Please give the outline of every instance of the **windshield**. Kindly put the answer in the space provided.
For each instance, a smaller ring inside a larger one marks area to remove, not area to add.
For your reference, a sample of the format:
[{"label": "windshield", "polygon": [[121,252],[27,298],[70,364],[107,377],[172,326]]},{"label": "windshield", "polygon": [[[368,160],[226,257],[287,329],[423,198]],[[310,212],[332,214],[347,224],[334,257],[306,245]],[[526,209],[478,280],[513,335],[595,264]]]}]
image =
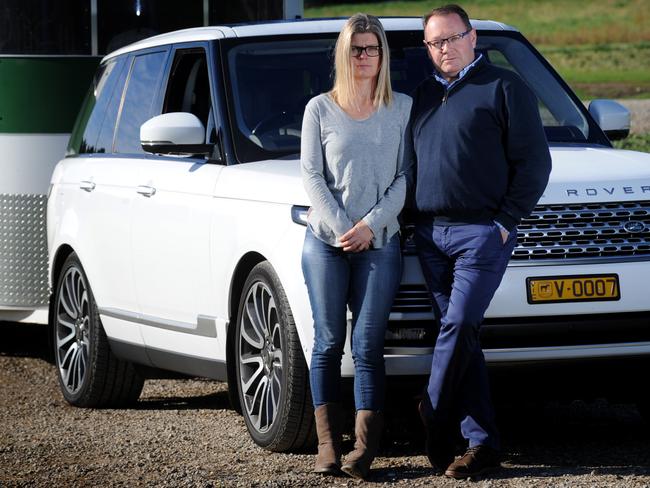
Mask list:
[{"label": "windshield", "polygon": [[[272,158],[298,153],[300,148],[300,131],[304,108],[309,99],[331,89],[333,77],[333,56],[336,33],[299,37],[237,39],[226,41],[224,54],[230,118],[237,159],[241,162],[246,162]],[[537,95],[540,113],[549,143],[578,143],[606,141],[577,99],[566,90],[565,86],[521,37],[518,33],[504,32],[480,32],[476,51],[481,53],[492,63],[517,72]],[[410,94],[422,80],[431,75],[432,67],[423,44],[421,32],[387,32],[391,49],[391,78],[394,91]]]}]

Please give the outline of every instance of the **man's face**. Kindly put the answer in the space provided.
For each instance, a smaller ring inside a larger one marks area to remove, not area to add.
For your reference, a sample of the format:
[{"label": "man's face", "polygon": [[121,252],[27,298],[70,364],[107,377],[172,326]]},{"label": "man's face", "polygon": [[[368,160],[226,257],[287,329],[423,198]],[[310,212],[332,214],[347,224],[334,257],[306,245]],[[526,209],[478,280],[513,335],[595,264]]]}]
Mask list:
[{"label": "man's face", "polygon": [[[476,44],[476,31],[472,29],[468,34],[451,42],[444,42],[440,49],[427,44],[428,54],[440,74],[448,80],[454,79],[460,71],[472,62],[475,57],[474,49]],[[457,14],[452,14],[441,16],[434,16],[430,18],[424,29],[424,42],[432,42],[452,38],[467,31],[465,24]]]}]

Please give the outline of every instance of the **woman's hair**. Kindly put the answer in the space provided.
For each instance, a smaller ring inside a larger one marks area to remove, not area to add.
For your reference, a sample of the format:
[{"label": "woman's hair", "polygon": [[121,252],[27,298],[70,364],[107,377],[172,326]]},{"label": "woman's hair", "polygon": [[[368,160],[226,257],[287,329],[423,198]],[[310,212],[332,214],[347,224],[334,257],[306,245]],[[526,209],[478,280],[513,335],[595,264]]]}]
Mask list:
[{"label": "woman's hair", "polygon": [[338,37],[335,50],[335,75],[334,84],[330,94],[335,101],[342,107],[349,107],[353,105],[356,93],[354,81],[351,54],[351,43],[353,34],[368,33],[376,34],[380,47],[380,66],[374,91],[373,105],[377,106],[381,104],[388,105],[392,103],[393,96],[390,79],[390,54],[384,29],[377,17],[362,13],[358,13],[349,18]]}]

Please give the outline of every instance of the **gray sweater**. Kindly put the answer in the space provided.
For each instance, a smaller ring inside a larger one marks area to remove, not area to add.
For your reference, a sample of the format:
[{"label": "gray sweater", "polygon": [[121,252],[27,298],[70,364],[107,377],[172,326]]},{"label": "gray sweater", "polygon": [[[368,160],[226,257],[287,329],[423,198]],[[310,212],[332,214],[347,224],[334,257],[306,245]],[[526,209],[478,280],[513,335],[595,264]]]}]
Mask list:
[{"label": "gray sweater", "polygon": [[405,172],[408,168],[403,145],[404,134],[409,118],[412,100],[406,95],[395,92],[392,106],[382,106],[365,120],[354,120],[326,94],[314,97],[306,106],[301,133],[301,165],[303,182],[312,206],[308,219],[309,225],[316,237],[330,245],[340,247],[339,237],[352,228],[358,221],[363,220],[374,233],[373,247],[380,248],[399,230],[398,216],[404,204],[406,189],[406,177]]}]

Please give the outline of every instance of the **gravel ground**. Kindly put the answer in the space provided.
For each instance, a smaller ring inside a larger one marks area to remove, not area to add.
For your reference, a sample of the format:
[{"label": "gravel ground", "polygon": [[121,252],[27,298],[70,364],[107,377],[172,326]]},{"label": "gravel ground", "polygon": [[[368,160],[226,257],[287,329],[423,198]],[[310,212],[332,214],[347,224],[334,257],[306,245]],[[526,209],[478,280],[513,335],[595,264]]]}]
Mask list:
[{"label": "gravel ground", "polygon": [[548,403],[535,408],[519,406],[499,410],[505,455],[504,469],[493,477],[476,482],[463,482],[432,476],[422,453],[422,439],[412,402],[404,401],[405,408],[393,405],[380,455],[375,462],[372,477],[367,483],[344,478],[329,478],[311,474],[313,453],[287,454],[269,453],[254,445],[247,433],[242,418],[229,407],[226,385],[206,380],[148,380],[140,399],[134,408],[121,410],[95,410],[74,408],[65,403],[58,389],[54,367],[45,360],[44,326],[0,323],[0,388],[0,486],[170,486],[228,487],[251,486],[266,487],[337,486],[538,487],[650,487],[650,450],[648,444],[650,429],[632,405],[610,405],[603,401],[588,404],[576,402],[566,405]]}]

